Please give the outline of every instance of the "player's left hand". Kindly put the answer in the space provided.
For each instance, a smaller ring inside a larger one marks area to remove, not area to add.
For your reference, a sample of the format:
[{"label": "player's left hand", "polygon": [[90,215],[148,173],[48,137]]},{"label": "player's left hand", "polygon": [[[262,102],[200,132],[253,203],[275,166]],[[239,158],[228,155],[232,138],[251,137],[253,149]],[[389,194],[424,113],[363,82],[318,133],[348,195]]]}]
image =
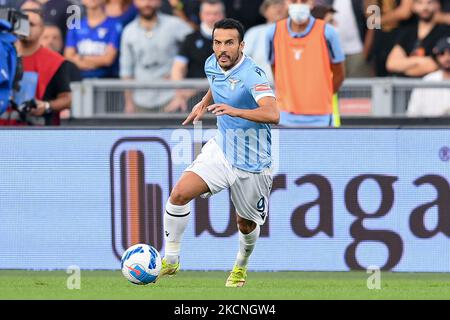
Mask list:
[{"label": "player's left hand", "polygon": [[228,115],[232,117],[239,117],[239,109],[235,108],[225,104],[214,104],[210,106],[209,105],[208,110],[217,116]]}]

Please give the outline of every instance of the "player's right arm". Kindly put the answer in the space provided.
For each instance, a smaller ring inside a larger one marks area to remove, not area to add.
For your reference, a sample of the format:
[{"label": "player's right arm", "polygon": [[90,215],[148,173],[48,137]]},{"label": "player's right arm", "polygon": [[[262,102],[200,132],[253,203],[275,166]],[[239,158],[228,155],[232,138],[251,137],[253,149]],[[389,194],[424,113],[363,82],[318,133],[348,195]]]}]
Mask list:
[{"label": "player's right arm", "polygon": [[239,117],[251,121],[260,123],[273,124],[278,124],[280,119],[280,114],[277,107],[275,97],[271,96],[261,98],[257,103],[259,108],[251,109],[243,109],[235,108],[231,106],[224,104],[214,104],[208,107],[208,111],[211,111],[214,115],[219,116],[227,115],[233,117]]},{"label": "player's right arm", "polygon": [[192,111],[186,119],[182,124],[183,125],[189,124],[191,121],[194,124],[202,118],[204,114],[208,111],[207,109],[209,105],[213,104],[213,99],[211,91],[211,89],[209,89],[205,96],[203,98],[199,103],[194,106]]}]

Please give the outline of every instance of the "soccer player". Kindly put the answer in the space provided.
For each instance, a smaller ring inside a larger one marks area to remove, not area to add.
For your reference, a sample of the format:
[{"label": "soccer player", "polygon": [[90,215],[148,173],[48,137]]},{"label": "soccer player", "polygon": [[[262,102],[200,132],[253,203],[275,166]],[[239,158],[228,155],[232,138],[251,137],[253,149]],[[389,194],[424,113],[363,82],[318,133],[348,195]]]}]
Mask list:
[{"label": "soccer player", "polygon": [[272,185],[271,158],[271,124],[279,123],[279,113],[277,109],[275,96],[264,72],[248,57],[243,54],[244,44],[243,40],[244,28],[241,23],[233,19],[225,19],[216,23],[213,30],[213,46],[214,54],[209,57],[205,64],[205,71],[211,87],[203,99],[195,106],[182,125],[200,120],[208,110],[217,116],[218,134],[204,146],[200,155],[186,170],[174,188],[166,205],[164,219],[165,243],[165,255],[160,276],[176,274],[180,267],[179,255],[182,237],[189,220],[190,210],[189,202],[199,196],[208,197],[218,193],[226,188],[230,188],[232,200],[236,209],[240,248],[232,271],[226,282],[226,287],[242,287],[246,281],[248,260],[254,248],[260,233],[260,225],[264,224],[268,210],[268,200]]}]

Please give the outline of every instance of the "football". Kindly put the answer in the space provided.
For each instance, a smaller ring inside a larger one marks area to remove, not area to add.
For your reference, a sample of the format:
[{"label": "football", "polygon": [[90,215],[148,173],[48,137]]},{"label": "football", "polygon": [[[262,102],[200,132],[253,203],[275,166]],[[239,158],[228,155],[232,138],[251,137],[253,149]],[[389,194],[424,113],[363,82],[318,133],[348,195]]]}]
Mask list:
[{"label": "football", "polygon": [[122,273],[127,280],[134,284],[140,285],[144,285],[155,282],[161,269],[161,257],[158,251],[152,246],[145,244],[137,244],[128,248],[123,254],[121,260],[121,267]]}]

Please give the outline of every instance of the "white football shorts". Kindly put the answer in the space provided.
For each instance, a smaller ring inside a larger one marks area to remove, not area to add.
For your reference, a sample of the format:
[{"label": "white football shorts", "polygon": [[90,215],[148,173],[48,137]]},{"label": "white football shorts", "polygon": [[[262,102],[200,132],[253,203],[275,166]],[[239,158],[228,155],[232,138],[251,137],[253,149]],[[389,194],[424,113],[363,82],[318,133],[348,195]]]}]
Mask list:
[{"label": "white football shorts", "polygon": [[269,205],[269,198],[272,186],[273,178],[271,168],[266,168],[262,173],[251,173],[232,166],[227,160],[223,152],[217,143],[214,138],[204,145],[201,152],[195,160],[185,171],[194,172],[204,180],[209,188],[210,192],[202,195],[201,198],[207,198],[218,193],[227,188],[230,188],[232,201],[237,211],[238,215],[245,219],[253,221],[259,225],[263,225],[267,217]]}]

